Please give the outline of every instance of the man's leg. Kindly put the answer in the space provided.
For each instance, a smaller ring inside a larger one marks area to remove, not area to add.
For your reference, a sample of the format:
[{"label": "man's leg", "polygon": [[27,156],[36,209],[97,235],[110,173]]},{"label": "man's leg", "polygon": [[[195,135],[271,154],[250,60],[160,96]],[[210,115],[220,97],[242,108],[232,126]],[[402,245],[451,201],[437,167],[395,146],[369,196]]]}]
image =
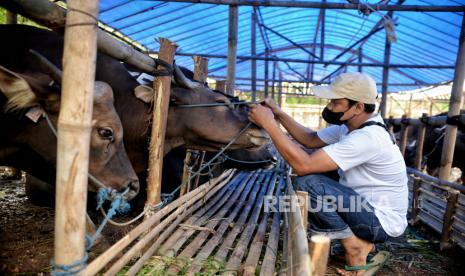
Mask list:
[{"label": "man's leg", "polygon": [[[297,178],[294,184],[296,189],[305,191],[309,193],[310,204],[309,221],[312,234],[322,234],[334,239],[340,239],[346,253],[347,264],[351,266],[366,264],[366,258],[374,246],[373,242],[381,242],[386,240],[387,236],[381,226],[373,211],[373,209],[363,198],[350,188],[346,187],[335,181],[321,175],[309,175]],[[340,273],[344,275],[362,275],[364,271],[353,272],[349,272],[341,270]]]}]

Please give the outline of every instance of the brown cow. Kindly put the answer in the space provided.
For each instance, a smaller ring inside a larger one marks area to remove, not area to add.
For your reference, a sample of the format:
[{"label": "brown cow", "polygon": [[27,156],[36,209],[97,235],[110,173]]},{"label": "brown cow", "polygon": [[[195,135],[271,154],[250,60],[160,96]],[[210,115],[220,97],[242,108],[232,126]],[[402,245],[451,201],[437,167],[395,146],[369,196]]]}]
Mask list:
[{"label": "brown cow", "polygon": [[[0,123],[3,133],[0,137],[0,164],[11,165],[30,173],[34,173],[33,167],[43,167],[44,163],[34,164],[30,160],[39,159],[54,169],[56,161],[57,141],[52,129],[56,126],[60,107],[60,86],[53,83],[52,78],[58,83],[61,79],[61,72],[49,64],[45,64],[49,70],[47,74],[35,72],[16,73],[0,65],[0,105],[3,109],[0,115]],[[113,105],[113,94],[110,86],[103,82],[96,82],[94,88],[94,101],[89,163],[89,172],[105,185],[121,192],[129,186],[130,190],[125,196],[129,199],[133,198],[139,191],[139,185],[137,177],[130,163],[123,144],[123,132],[121,123]],[[52,123],[51,127],[43,117],[46,114]],[[95,190],[96,186],[90,185],[89,190]]]}]

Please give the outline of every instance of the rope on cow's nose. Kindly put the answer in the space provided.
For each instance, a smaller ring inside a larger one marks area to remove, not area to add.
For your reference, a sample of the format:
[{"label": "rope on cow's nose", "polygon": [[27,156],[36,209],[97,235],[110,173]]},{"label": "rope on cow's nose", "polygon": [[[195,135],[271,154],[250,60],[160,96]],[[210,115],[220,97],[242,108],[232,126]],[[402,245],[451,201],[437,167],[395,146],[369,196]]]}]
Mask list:
[{"label": "rope on cow's nose", "polygon": [[217,159],[235,142],[239,139],[241,135],[245,133],[245,131],[253,124],[250,122],[224,147],[210,160],[200,167],[198,171],[192,174],[187,180],[182,183],[174,190],[170,193],[166,194],[161,194],[163,205],[163,206],[167,204],[172,201],[175,195],[180,189],[180,188],[184,186],[188,183],[195,177],[201,173],[204,169],[208,167]]}]

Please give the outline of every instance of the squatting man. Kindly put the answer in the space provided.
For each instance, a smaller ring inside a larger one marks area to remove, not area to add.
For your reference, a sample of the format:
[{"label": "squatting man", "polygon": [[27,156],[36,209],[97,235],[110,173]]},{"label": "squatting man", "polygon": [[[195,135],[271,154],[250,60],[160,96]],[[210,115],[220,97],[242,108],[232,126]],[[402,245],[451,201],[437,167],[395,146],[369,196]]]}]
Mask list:
[{"label": "squatting man", "polygon": [[[310,235],[321,234],[340,241],[344,249],[347,266],[343,269],[337,269],[340,275],[362,275],[367,271],[376,271],[385,260],[377,258],[377,262],[366,263],[368,255],[374,248],[374,244],[385,242],[388,238],[402,235],[407,225],[408,193],[406,167],[399,149],[383,122],[382,117],[374,112],[377,95],[376,83],[369,75],[361,73],[346,73],[340,75],[331,85],[312,87],[313,92],[316,96],[330,100],[322,113],[322,117],[330,126],[315,132],[301,125],[277,106],[272,99],[268,98],[260,104],[252,106],[249,115],[250,120],[267,131],[278,151],[290,165],[298,176],[294,182],[295,189],[307,192],[309,196],[310,209],[308,216]],[[335,181],[321,174],[338,169],[339,181]],[[334,209],[316,208],[327,200],[328,196],[332,198]],[[280,123],[287,131],[300,145],[291,140],[281,128]],[[310,155],[301,147],[316,149]],[[354,202],[359,202],[361,206],[353,207]]]}]

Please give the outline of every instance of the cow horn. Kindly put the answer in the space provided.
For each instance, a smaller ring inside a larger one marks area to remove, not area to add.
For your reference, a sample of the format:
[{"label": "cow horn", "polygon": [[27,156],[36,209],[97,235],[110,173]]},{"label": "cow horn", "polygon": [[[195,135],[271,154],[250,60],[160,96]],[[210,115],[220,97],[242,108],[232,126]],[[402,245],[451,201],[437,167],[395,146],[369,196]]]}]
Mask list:
[{"label": "cow horn", "polygon": [[180,68],[175,64],[174,65],[174,73],[173,75],[176,82],[179,86],[192,90],[193,90],[196,88],[204,86],[200,83],[194,82],[192,81],[184,75]]},{"label": "cow horn", "polygon": [[46,58],[42,55],[36,51],[32,49],[28,50],[36,59],[41,69],[45,71],[55,82],[61,84],[62,80],[62,71]]}]

